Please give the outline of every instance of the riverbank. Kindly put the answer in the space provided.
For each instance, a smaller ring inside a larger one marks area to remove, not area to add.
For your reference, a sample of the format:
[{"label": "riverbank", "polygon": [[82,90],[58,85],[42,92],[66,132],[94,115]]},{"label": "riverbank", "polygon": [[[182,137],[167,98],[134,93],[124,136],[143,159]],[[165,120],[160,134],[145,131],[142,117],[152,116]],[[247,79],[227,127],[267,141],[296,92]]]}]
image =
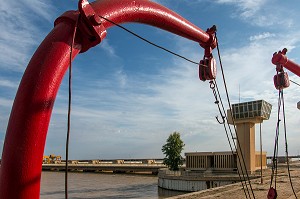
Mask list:
[{"label": "riverbank", "polygon": [[[186,194],[173,197],[170,197],[170,199],[210,199],[214,198],[231,199],[247,198],[240,182],[238,183],[232,184],[200,191]],[[291,186],[289,179],[286,165],[279,165],[276,181],[277,198],[291,199],[295,198]],[[270,187],[271,175],[271,169],[264,169],[263,176],[263,183],[261,183],[261,179],[259,178],[251,180],[251,184],[253,192],[256,198],[266,198]],[[300,162],[292,162],[290,166],[290,172],[293,186],[297,197],[300,197]],[[252,193],[250,189],[249,192],[252,199]],[[274,185],[274,179],[273,181],[273,187]],[[249,189],[250,187],[249,183],[248,185]]]}]

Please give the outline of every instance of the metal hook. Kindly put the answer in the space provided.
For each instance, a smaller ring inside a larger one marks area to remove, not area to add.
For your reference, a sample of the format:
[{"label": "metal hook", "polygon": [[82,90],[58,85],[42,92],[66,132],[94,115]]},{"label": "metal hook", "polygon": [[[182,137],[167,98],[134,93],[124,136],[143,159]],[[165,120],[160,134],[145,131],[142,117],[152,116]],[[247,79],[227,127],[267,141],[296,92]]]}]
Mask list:
[{"label": "metal hook", "polygon": [[222,115],[221,114],[222,118],[222,122],[221,123],[217,115],[216,117],[215,117],[219,124],[224,124],[225,123],[225,119],[223,118],[226,118]]},{"label": "metal hook", "polygon": [[210,83],[210,88],[214,90],[215,88],[215,84],[212,80],[208,83]]},{"label": "metal hook", "polygon": [[214,81],[212,80],[208,83],[210,83],[210,87],[212,90],[215,98],[215,102],[214,103],[218,105],[218,107],[220,114],[222,118],[222,119],[221,123],[219,119],[218,116],[215,117],[219,124],[224,124],[225,122],[225,115],[224,117],[220,108],[218,97],[215,89],[216,85]]}]

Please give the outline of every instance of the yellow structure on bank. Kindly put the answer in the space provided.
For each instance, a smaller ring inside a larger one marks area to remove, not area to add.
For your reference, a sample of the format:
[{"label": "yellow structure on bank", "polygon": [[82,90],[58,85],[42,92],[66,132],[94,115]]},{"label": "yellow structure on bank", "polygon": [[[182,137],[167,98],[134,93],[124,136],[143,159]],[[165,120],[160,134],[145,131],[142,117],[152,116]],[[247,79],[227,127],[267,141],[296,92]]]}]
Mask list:
[{"label": "yellow structure on bank", "polygon": [[43,164],[54,164],[61,163],[61,156],[57,156],[53,154],[51,154],[48,156],[44,155],[43,158]]},{"label": "yellow structure on bank", "polygon": [[[229,124],[236,125],[237,139],[237,149],[238,153],[244,157],[244,161],[248,172],[253,173],[255,170],[260,169],[260,152],[255,150],[255,124],[259,123],[263,123],[263,120],[269,120],[270,116],[272,105],[263,100],[257,100],[259,101],[254,101],[236,104],[232,104],[232,115],[228,110],[228,120]],[[262,155],[263,163],[266,163],[266,151]],[[241,163],[243,166],[243,162],[242,158],[238,158],[238,170],[240,165],[239,160]],[[262,165],[265,167],[267,165]]]}]

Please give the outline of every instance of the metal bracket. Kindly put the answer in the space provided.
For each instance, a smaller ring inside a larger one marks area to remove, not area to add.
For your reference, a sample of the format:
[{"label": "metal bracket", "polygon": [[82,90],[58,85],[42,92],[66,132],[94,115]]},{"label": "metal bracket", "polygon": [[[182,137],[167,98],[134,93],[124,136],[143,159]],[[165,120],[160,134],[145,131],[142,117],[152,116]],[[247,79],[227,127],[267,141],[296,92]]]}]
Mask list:
[{"label": "metal bracket", "polygon": [[95,46],[101,42],[105,37],[107,33],[105,28],[102,24],[101,18],[97,15],[92,7],[87,0],[79,0],[78,7],[79,11],[68,11],[64,13],[58,18],[55,21],[55,26],[62,22],[71,24],[75,26],[77,24],[78,28],[77,33],[78,34],[75,39],[81,46],[81,50],[80,53],[82,53],[86,51],[90,48]]},{"label": "metal bracket", "polygon": [[212,51],[217,45],[216,34],[215,36],[217,29],[216,25],[211,26],[213,27],[207,29],[206,33],[208,34],[210,38],[209,39],[206,43],[200,43],[200,46],[204,48],[204,57],[207,58],[211,58],[212,56]]},{"label": "metal bracket", "polygon": [[97,15],[92,7],[87,0],[79,0],[78,4],[78,8],[80,13],[80,23],[78,23],[79,28],[81,32],[81,33],[85,34],[83,38],[83,46],[81,52],[85,52],[86,51],[90,48],[95,46],[101,42],[105,37],[107,33],[105,27],[100,23],[102,23],[101,18]]}]

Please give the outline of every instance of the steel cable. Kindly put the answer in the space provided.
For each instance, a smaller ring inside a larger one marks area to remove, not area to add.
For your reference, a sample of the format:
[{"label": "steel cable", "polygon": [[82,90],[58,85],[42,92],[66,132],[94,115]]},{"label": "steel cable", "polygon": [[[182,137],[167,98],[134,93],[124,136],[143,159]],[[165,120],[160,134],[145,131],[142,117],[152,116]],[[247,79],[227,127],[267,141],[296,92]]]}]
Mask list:
[{"label": "steel cable", "polygon": [[[213,79],[217,92],[221,105],[223,112],[223,113],[225,116],[229,130],[231,134],[231,138],[234,146],[235,151],[237,152],[237,148],[235,143],[234,140],[232,132],[228,121],[228,117],[226,117],[226,112],[223,103],[218,87],[217,82],[214,80]],[[243,169],[241,169],[241,170],[243,178],[242,179],[241,174],[238,168],[237,170],[238,174],[241,182],[244,193],[247,199],[249,198],[247,197],[251,198],[251,196],[249,192],[249,189],[246,182],[245,181],[245,185],[244,186],[245,176]],[[233,147],[232,146],[225,123],[224,121],[223,126],[226,134],[227,140],[228,141],[232,154],[234,155]],[[241,161],[239,161],[239,164],[240,168],[242,168]],[[219,108],[220,112],[222,111]],[[238,153],[237,156],[239,159]],[[246,191],[247,189],[247,193]],[[247,194],[248,192],[248,195]]]},{"label": "steel cable", "polygon": [[75,38],[77,30],[78,23],[80,16],[80,14],[77,19],[74,27],[74,31],[72,37],[72,42],[70,47],[69,64],[70,65],[69,67],[68,86],[68,110],[67,127],[66,146],[65,152],[66,154],[65,176],[65,199],[68,199],[68,168],[69,150],[69,140],[70,136],[71,118],[71,110],[72,92],[72,60],[73,48],[75,40]]},{"label": "steel cable", "polygon": [[[223,82],[225,89],[226,96],[227,100],[231,115],[232,119],[233,117],[234,119],[233,114],[231,107],[231,103],[229,97],[227,86],[224,73],[223,66],[221,58],[220,51],[218,43],[217,35],[216,33],[217,47],[218,54],[220,65],[221,71],[223,79]],[[238,148],[241,154],[240,157],[241,155],[242,162],[245,169],[245,171],[247,178],[251,191],[253,198],[255,198],[255,197],[251,183],[246,166],[244,157],[242,153],[239,141],[238,136],[236,137]],[[233,125],[235,130],[236,136],[237,134],[236,126],[234,120],[233,118],[233,120]],[[238,152],[237,150],[237,154],[238,156]],[[241,169],[243,169],[242,167]]]},{"label": "steel cable", "polygon": [[292,80],[289,81],[300,87],[300,84]]},{"label": "steel cable", "polygon": [[179,54],[169,50],[166,48],[156,44],[141,36],[126,28],[125,27],[118,24],[104,17],[99,15],[99,17],[109,22],[122,29],[135,36],[151,45],[152,45],[163,50],[167,52],[183,59],[191,63],[199,65],[198,64],[200,63],[191,60],[181,55],[179,55]]},{"label": "steel cable", "polygon": [[282,90],[281,96],[282,104],[283,118],[284,128],[285,144],[286,157],[287,163],[288,174],[291,187],[294,195],[296,199],[297,199],[297,196],[295,192],[293,184],[291,179],[290,168],[289,162],[288,147],[287,134],[286,127],[285,112],[284,99],[283,95],[283,91]]},{"label": "steel cable", "polygon": [[[280,117],[280,113],[281,103],[280,96],[281,90],[279,90],[278,97],[278,107],[277,118],[277,122],[275,136],[274,146],[272,162],[272,170],[270,184],[270,190],[272,187],[273,178],[274,179],[275,191],[276,189],[276,183],[277,171],[277,167],[278,159],[277,161],[278,153],[278,145],[279,131]],[[274,175],[275,176],[275,180],[274,177]]]}]

